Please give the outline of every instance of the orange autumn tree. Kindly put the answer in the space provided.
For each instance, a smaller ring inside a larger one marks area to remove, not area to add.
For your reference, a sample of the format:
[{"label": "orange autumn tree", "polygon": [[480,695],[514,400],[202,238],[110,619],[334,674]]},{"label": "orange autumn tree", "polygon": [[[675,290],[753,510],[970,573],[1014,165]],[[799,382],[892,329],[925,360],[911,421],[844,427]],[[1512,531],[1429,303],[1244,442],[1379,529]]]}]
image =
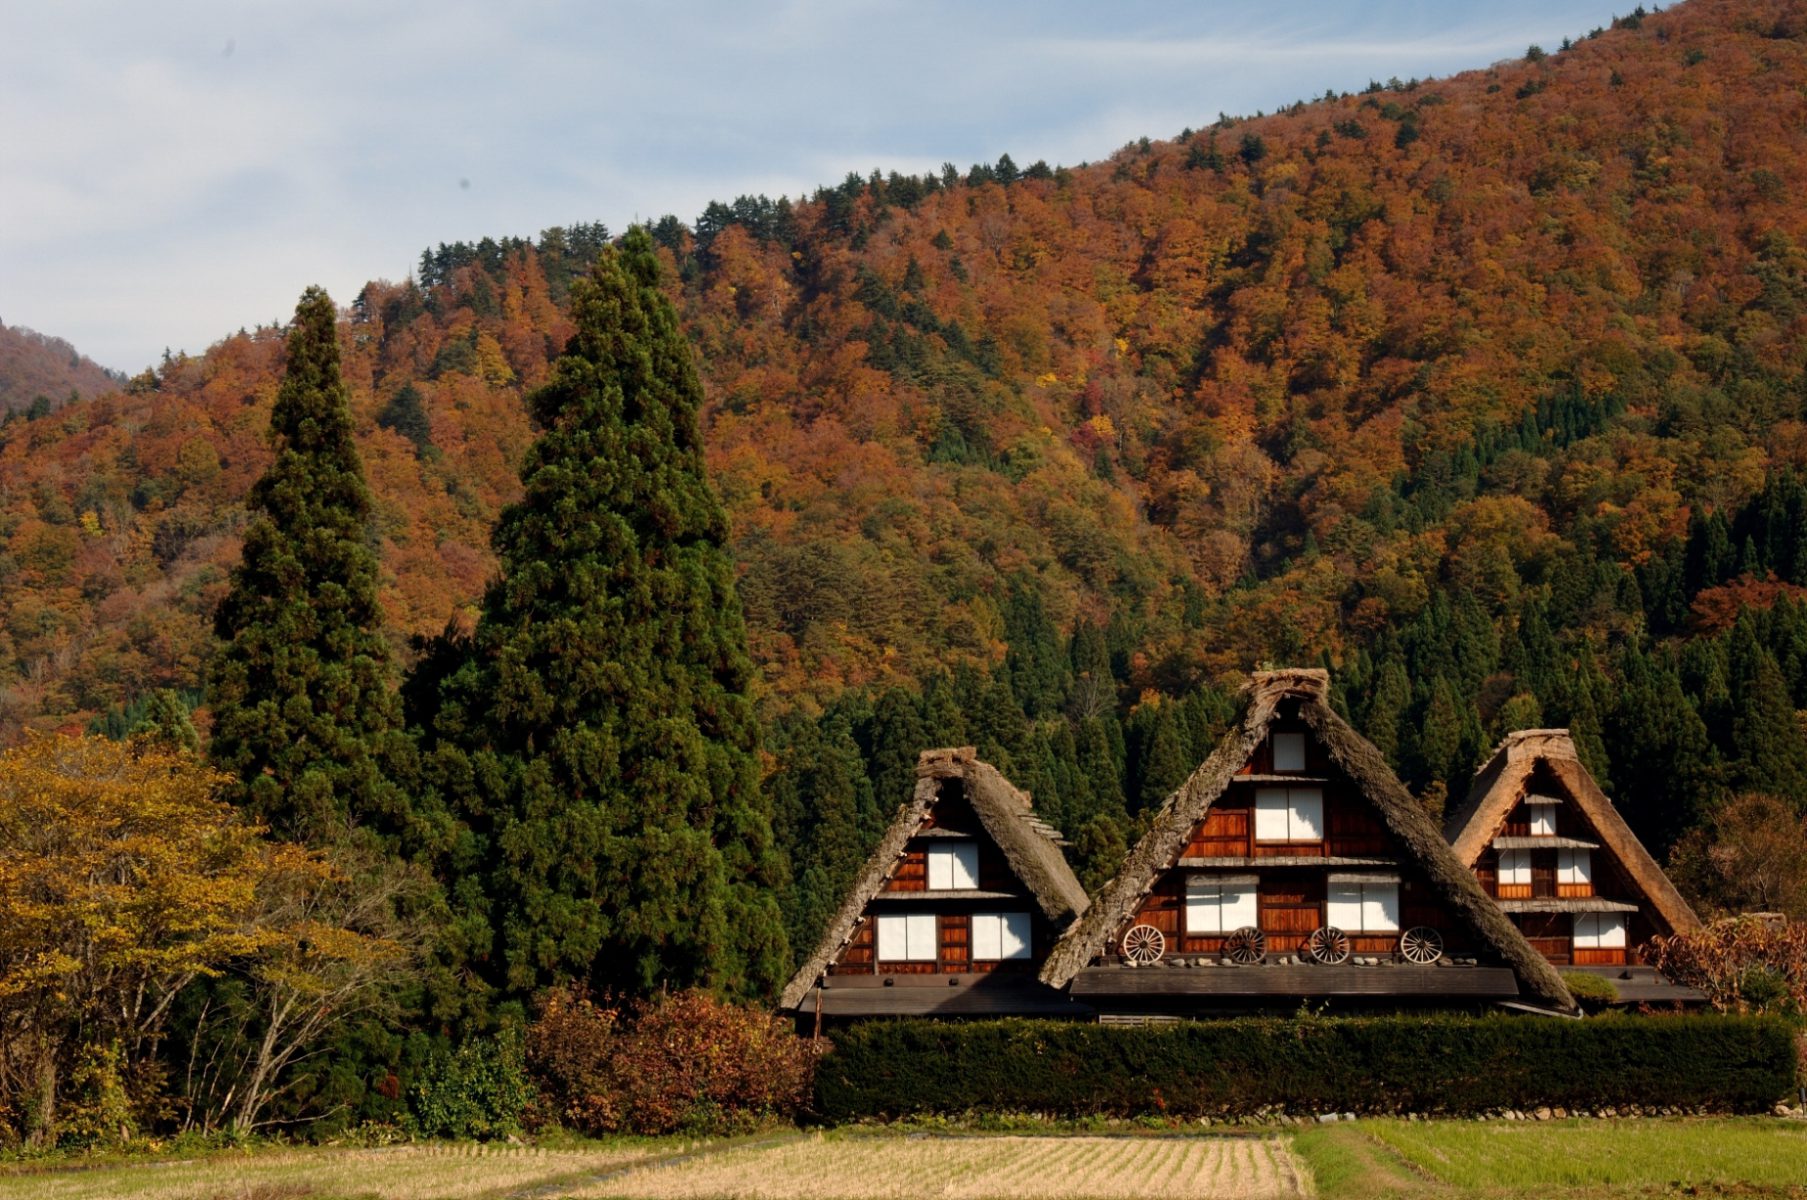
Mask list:
[{"label": "orange autumn tree", "polygon": [[59,1137],[64,1107],[104,1117],[85,1124],[96,1136],[128,1136],[161,1091],[156,1055],[177,996],[190,984],[238,965],[291,960],[304,937],[320,935],[308,922],[283,919],[288,910],[271,898],[291,895],[298,879],[326,880],[336,874],[321,858],[299,847],[269,842],[217,795],[227,780],[190,753],[146,742],[121,743],[95,737],[38,737],[0,755],[0,1119],[36,1144]]}]

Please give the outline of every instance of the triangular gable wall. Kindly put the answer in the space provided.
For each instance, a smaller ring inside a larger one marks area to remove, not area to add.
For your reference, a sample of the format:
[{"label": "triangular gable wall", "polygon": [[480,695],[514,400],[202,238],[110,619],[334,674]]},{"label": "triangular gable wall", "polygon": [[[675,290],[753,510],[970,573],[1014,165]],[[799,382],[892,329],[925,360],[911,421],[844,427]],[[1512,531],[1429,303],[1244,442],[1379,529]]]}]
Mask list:
[{"label": "triangular gable wall", "polygon": [[853,940],[870,905],[907,858],[907,850],[950,782],[957,781],[986,835],[999,847],[1011,872],[1026,887],[1039,911],[1057,929],[1062,929],[1087,908],[1088,899],[1055,840],[1058,835],[1034,814],[1029,798],[1010,784],[996,769],[976,758],[972,747],[923,751],[917,767],[917,782],[910,799],[902,805],[812,955],[802,965],[781,994],[779,1008],[795,1009]]},{"label": "triangular gable wall", "polygon": [[1699,929],[1699,919],[1581,762],[1570,734],[1566,729],[1523,730],[1506,736],[1476,777],[1464,806],[1447,819],[1445,830],[1458,862],[1472,871],[1486,849],[1500,833],[1512,811],[1526,795],[1528,785],[1541,768],[1598,835],[1599,843],[1641,895],[1654,922],[1672,933]]},{"label": "triangular gable wall", "polygon": [[1118,874],[1107,883],[1083,918],[1066,931],[1042,970],[1042,981],[1054,987],[1066,986],[1084,968],[1106,952],[1115,931],[1135,913],[1165,872],[1175,868],[1195,829],[1260,747],[1283,704],[1296,702],[1299,719],[1379,817],[1386,830],[1435,891],[1441,904],[1474,934],[1475,940],[1510,968],[1524,993],[1538,1002],[1569,1012],[1575,1003],[1555,971],[1530,946],[1453,854],[1431,820],[1405,789],[1375,747],[1354,731],[1328,704],[1328,674],[1321,670],[1296,669],[1256,673],[1247,690],[1247,705],[1241,722],[1226,734],[1212,754],[1164,804],[1148,834],[1132,850]]}]

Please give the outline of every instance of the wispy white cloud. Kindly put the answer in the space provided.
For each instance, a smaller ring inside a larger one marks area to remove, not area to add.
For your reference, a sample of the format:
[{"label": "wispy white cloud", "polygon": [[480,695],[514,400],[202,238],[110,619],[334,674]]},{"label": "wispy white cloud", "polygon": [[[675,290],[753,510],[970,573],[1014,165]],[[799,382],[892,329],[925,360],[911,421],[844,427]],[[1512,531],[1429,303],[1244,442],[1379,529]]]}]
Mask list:
[{"label": "wispy white cloud", "polygon": [[1304,0],[1278,10],[1237,3],[903,0],[697,0],[680,7],[654,0],[519,0],[505,8],[483,0],[316,0],[308,5],[171,0],[149,5],[65,0],[0,6],[0,318],[65,337],[107,364],[134,371],[168,347],[198,351],[238,327],[283,316],[305,284],[321,281],[346,301],[367,278],[403,276],[429,244],[600,218],[619,229],[636,216],[695,215],[708,200],[750,193],[802,195],[855,171],[935,169],[1012,155],[1020,162],[1098,160],[1138,136],[1171,136],[1182,127],[1392,75],[1429,75],[1475,65],[1609,20],[1611,0],[1529,0],[1510,6],[1407,0],[1380,6]]}]

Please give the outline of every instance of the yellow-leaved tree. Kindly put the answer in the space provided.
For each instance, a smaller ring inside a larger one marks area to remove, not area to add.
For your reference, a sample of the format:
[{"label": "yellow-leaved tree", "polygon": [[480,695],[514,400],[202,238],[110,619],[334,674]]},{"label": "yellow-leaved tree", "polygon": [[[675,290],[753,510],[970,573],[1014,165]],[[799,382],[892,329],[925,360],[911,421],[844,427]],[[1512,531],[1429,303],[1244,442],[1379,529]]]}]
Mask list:
[{"label": "yellow-leaved tree", "polygon": [[[124,743],[90,737],[36,737],[0,755],[0,1121],[35,1143],[53,1140],[73,1122],[90,1137],[125,1137],[165,1096],[159,1052],[177,995],[200,978],[241,971],[258,986],[275,976],[293,993],[298,972],[332,975],[344,960],[394,964],[408,955],[398,941],[320,920],[321,912],[295,898],[337,892],[344,876],[317,852],[268,840],[218,795],[229,780],[189,751],[152,741]],[[280,1026],[252,1048],[270,1072],[294,1029]]]}]

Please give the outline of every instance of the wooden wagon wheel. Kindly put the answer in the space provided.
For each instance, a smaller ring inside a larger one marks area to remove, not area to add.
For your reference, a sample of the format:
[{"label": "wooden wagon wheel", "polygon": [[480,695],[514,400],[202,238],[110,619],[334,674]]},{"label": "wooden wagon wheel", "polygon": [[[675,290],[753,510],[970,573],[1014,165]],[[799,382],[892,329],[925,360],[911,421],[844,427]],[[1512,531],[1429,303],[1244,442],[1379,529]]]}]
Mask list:
[{"label": "wooden wagon wheel", "polygon": [[1230,962],[1242,965],[1247,965],[1259,962],[1264,958],[1266,950],[1265,936],[1258,928],[1246,926],[1236,930],[1227,937],[1224,947],[1224,955]]},{"label": "wooden wagon wheel", "polygon": [[1351,941],[1345,932],[1335,927],[1325,926],[1314,930],[1309,936],[1305,945],[1305,952],[1314,962],[1324,965],[1337,965],[1349,960],[1351,952]]},{"label": "wooden wagon wheel", "polygon": [[1159,961],[1165,953],[1165,937],[1159,929],[1147,924],[1136,924],[1125,933],[1122,940],[1122,949],[1125,958],[1134,963],[1149,964]]},{"label": "wooden wagon wheel", "polygon": [[1401,935],[1399,943],[1399,955],[1407,961],[1419,965],[1428,965],[1436,962],[1443,956],[1444,944],[1441,936],[1434,928],[1419,926],[1408,929]]}]

